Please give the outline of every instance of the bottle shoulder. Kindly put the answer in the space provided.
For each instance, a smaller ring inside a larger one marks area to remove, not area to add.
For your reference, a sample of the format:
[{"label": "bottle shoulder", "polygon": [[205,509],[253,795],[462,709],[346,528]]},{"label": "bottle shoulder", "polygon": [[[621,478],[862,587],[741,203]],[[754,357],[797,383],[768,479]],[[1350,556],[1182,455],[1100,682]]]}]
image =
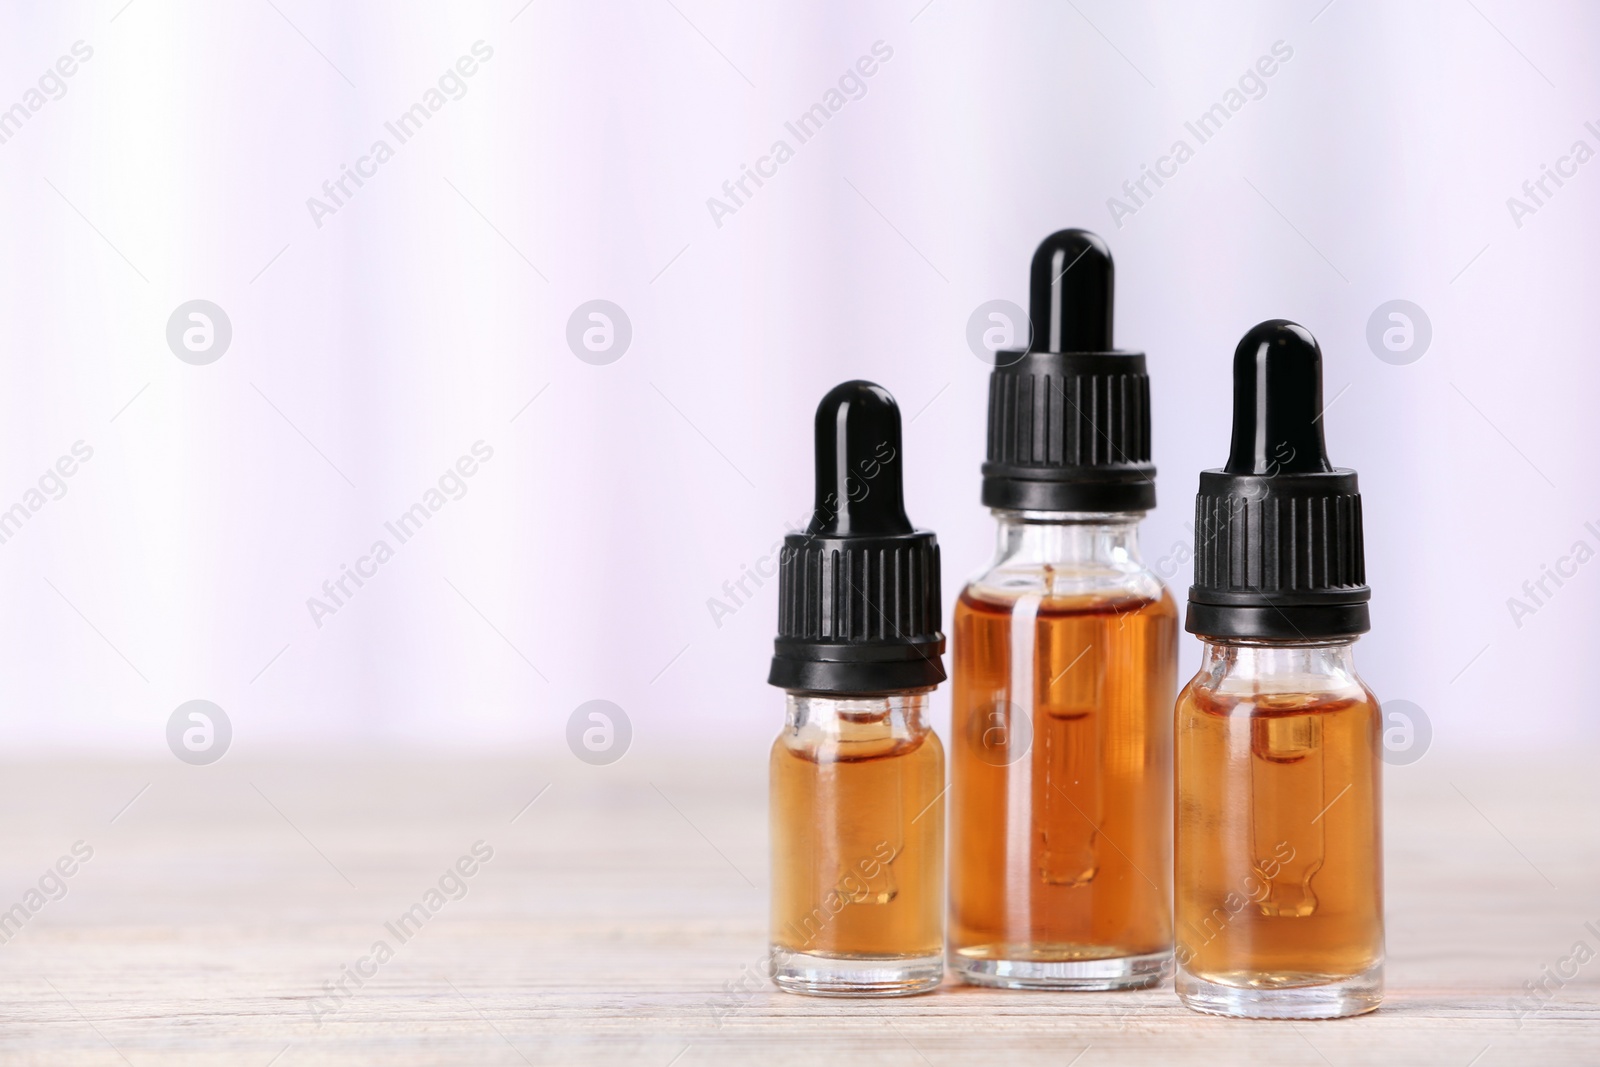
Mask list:
[{"label": "bottle shoulder", "polygon": [[1248,663],[1242,666],[1223,657],[1210,657],[1181,690],[1176,703],[1180,715],[1244,715],[1263,716],[1328,714],[1367,707],[1376,712],[1380,701],[1348,661],[1332,663],[1305,656],[1292,655],[1270,664]]},{"label": "bottle shoulder", "polygon": [[1026,596],[1160,600],[1165,588],[1160,578],[1141,559],[1137,514],[1054,520],[1002,517],[997,529],[996,554],[982,571],[966,584],[977,596],[994,601],[1013,601]]},{"label": "bottle shoulder", "polygon": [[1160,580],[1151,575],[1148,581],[1083,581],[1079,578],[1044,574],[1021,580],[997,582],[987,581],[988,575],[966,584],[958,598],[956,614],[1010,614],[1024,597],[1039,598],[1038,611],[1042,614],[1103,614],[1125,616],[1134,613],[1148,616],[1170,618],[1175,626],[1179,615],[1176,599]]},{"label": "bottle shoulder", "polygon": [[910,759],[943,761],[943,747],[936,733],[930,728],[907,732],[885,730],[836,732],[813,727],[802,726],[797,728],[787,728],[773,741],[771,759],[820,764],[845,763],[861,763],[899,759]]},{"label": "bottle shoulder", "polygon": [[856,763],[911,757],[942,759],[942,747],[927,718],[928,690],[892,694],[844,696],[789,693],[785,726],[773,744],[772,760],[789,758],[816,763]]}]

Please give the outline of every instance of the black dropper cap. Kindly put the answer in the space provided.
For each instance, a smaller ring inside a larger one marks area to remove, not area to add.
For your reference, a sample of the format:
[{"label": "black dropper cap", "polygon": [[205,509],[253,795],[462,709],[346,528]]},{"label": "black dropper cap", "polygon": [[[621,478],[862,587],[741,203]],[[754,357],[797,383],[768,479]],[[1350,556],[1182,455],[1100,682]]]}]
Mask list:
[{"label": "black dropper cap", "polygon": [[786,689],[838,694],[879,693],[936,686],[943,681],[939,548],[933,531],[913,529],[903,505],[900,413],[892,394],[877,384],[856,380],[837,385],[822,400],[815,415],[816,503],[807,531],[787,535],[779,560],[779,628],[768,683]]},{"label": "black dropper cap", "polygon": [[990,380],[987,461],[983,467],[982,501],[988,507],[1015,510],[1100,512],[1148,511],[1155,506],[1154,469],[1150,462],[1149,385],[1143,353],[1112,350],[1114,267],[1106,243],[1091,232],[1068,228],[1046,237],[1033,256],[1030,278],[1031,341],[1028,351],[999,351]]},{"label": "black dropper cap", "polygon": [[1365,583],[1361,506],[1355,470],[1332,468],[1326,454],[1322,424],[1321,351],[1314,337],[1302,325],[1281,319],[1262,322],[1245,335],[1235,352],[1232,443],[1226,467],[1202,472],[1196,506],[1194,583],[1190,590],[1186,629],[1203,636],[1295,640],[1354,636],[1368,631],[1370,590]]}]

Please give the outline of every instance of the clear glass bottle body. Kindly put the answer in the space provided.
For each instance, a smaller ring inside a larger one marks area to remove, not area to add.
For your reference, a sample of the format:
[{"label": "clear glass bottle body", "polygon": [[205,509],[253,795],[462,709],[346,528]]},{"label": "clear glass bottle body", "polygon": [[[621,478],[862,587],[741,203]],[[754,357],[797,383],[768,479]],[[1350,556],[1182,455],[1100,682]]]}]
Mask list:
[{"label": "clear glass bottle body", "polygon": [[943,976],[944,806],[945,776],[943,747],[926,721],[930,689],[878,695],[846,696],[788,692],[786,728],[772,746],[770,763],[772,868],[771,948],[773,981],[790,992],[838,996],[892,996],[924,992],[938,986]]},{"label": "clear glass bottle body", "polygon": [[1381,716],[1378,702],[1354,671],[1351,638],[1333,642],[1254,642],[1207,639],[1201,669],[1180,694],[1176,708],[1176,991],[1185,1004],[1200,1011],[1241,1017],[1330,1018],[1369,1012],[1381,1002],[1384,946],[1381,863]]},{"label": "clear glass bottle body", "polygon": [[999,554],[987,572],[962,591],[953,623],[952,802],[949,965],[965,982],[1010,988],[1115,989],[1151,985],[1171,971],[1171,703],[1176,684],[1177,609],[1172,597],[1139,558],[1137,514],[1075,515],[998,512]]}]

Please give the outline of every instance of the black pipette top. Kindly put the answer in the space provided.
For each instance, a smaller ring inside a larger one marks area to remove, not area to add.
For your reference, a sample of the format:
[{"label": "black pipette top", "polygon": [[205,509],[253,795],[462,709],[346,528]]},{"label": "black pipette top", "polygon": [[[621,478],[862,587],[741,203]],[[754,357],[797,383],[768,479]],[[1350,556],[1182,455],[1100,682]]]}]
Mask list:
[{"label": "black pipette top", "polygon": [[807,531],[787,535],[779,560],[779,628],[768,683],[785,689],[835,694],[881,693],[934,686],[943,681],[939,550],[934,532],[913,529],[903,505],[901,420],[893,395],[877,384],[857,380],[836,386],[822,399],[815,416],[816,502]]},{"label": "black pipette top", "polygon": [[1196,505],[1194,583],[1190,590],[1186,629],[1209,637],[1310,640],[1358,635],[1369,630],[1369,589],[1365,582],[1361,505],[1355,470],[1333,468],[1327,459],[1322,422],[1321,351],[1314,337],[1301,325],[1282,319],[1263,322],[1248,332],[1237,347],[1233,364],[1234,404],[1231,450],[1224,469],[1202,471]]},{"label": "black pipette top", "polygon": [[1112,350],[1114,267],[1106,243],[1088,230],[1066,229],[1048,236],[1034,253],[1030,275],[1031,341],[1027,351],[999,351],[990,381],[987,461],[983,466],[982,502],[991,508],[1057,512],[1121,512],[1150,510],[1155,506],[1154,469],[1150,462],[1149,384],[1143,353]]}]

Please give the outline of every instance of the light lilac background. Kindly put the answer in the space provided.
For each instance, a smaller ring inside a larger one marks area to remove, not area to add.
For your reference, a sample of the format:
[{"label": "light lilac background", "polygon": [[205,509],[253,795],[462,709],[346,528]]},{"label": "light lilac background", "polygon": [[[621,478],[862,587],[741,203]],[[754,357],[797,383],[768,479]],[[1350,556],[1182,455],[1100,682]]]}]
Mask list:
[{"label": "light lilac background", "polygon": [[[0,551],[0,694],[7,753],[164,752],[166,718],[183,700],[215,700],[233,719],[235,753],[395,745],[560,751],[572,708],[604,697],[631,716],[635,752],[761,748],[780,726],[780,695],[763,685],[776,608],[772,584],[718,627],[706,605],[808,510],[814,402],[837,380],[866,376],[894,390],[905,412],[909,509],[943,542],[947,602],[991,553],[992,523],[978,502],[987,367],[966,348],[967,316],[987,299],[1025,301],[1027,260],[1040,236],[1068,224],[1098,229],[1118,257],[1117,341],[1150,354],[1160,506],[1144,529],[1153,566],[1187,539],[1197,471],[1225,458],[1232,346],[1260,318],[1297,318],[1324,344],[1330,452],[1362,473],[1374,627],[1358,658],[1378,694],[1426,708],[1440,749],[1552,748],[1600,734],[1592,693],[1600,563],[1589,563],[1519,628],[1505,602],[1600,522],[1594,303],[1600,162],[1589,162],[1518,228],[1505,202],[1600,120],[1594,7],[1490,0],[1199,5],[960,2],[720,4],[705,1],[423,3],[109,1],[8,7],[0,40],[0,108],[12,105],[79,39],[95,54],[0,150],[0,406],[0,508],[12,505],[80,438],[95,455]],[[317,628],[305,604],[480,439],[495,456],[344,608]],[[494,57],[335,214],[316,226],[305,204],[480,39]],[[1114,224],[1106,204],[1280,40],[1294,56],[1139,212]],[[894,56],[735,214],[716,225],[706,205],[879,40]],[[232,347],[209,367],[180,363],[164,341],[168,315],[195,297],[221,304],[233,323]],[[1370,313],[1395,297],[1417,302],[1432,320],[1433,346],[1410,366],[1381,363],[1364,340]],[[626,309],[634,341],[617,363],[588,366],[566,347],[568,315],[594,297]],[[1190,571],[1167,566],[1180,597]]]}]

